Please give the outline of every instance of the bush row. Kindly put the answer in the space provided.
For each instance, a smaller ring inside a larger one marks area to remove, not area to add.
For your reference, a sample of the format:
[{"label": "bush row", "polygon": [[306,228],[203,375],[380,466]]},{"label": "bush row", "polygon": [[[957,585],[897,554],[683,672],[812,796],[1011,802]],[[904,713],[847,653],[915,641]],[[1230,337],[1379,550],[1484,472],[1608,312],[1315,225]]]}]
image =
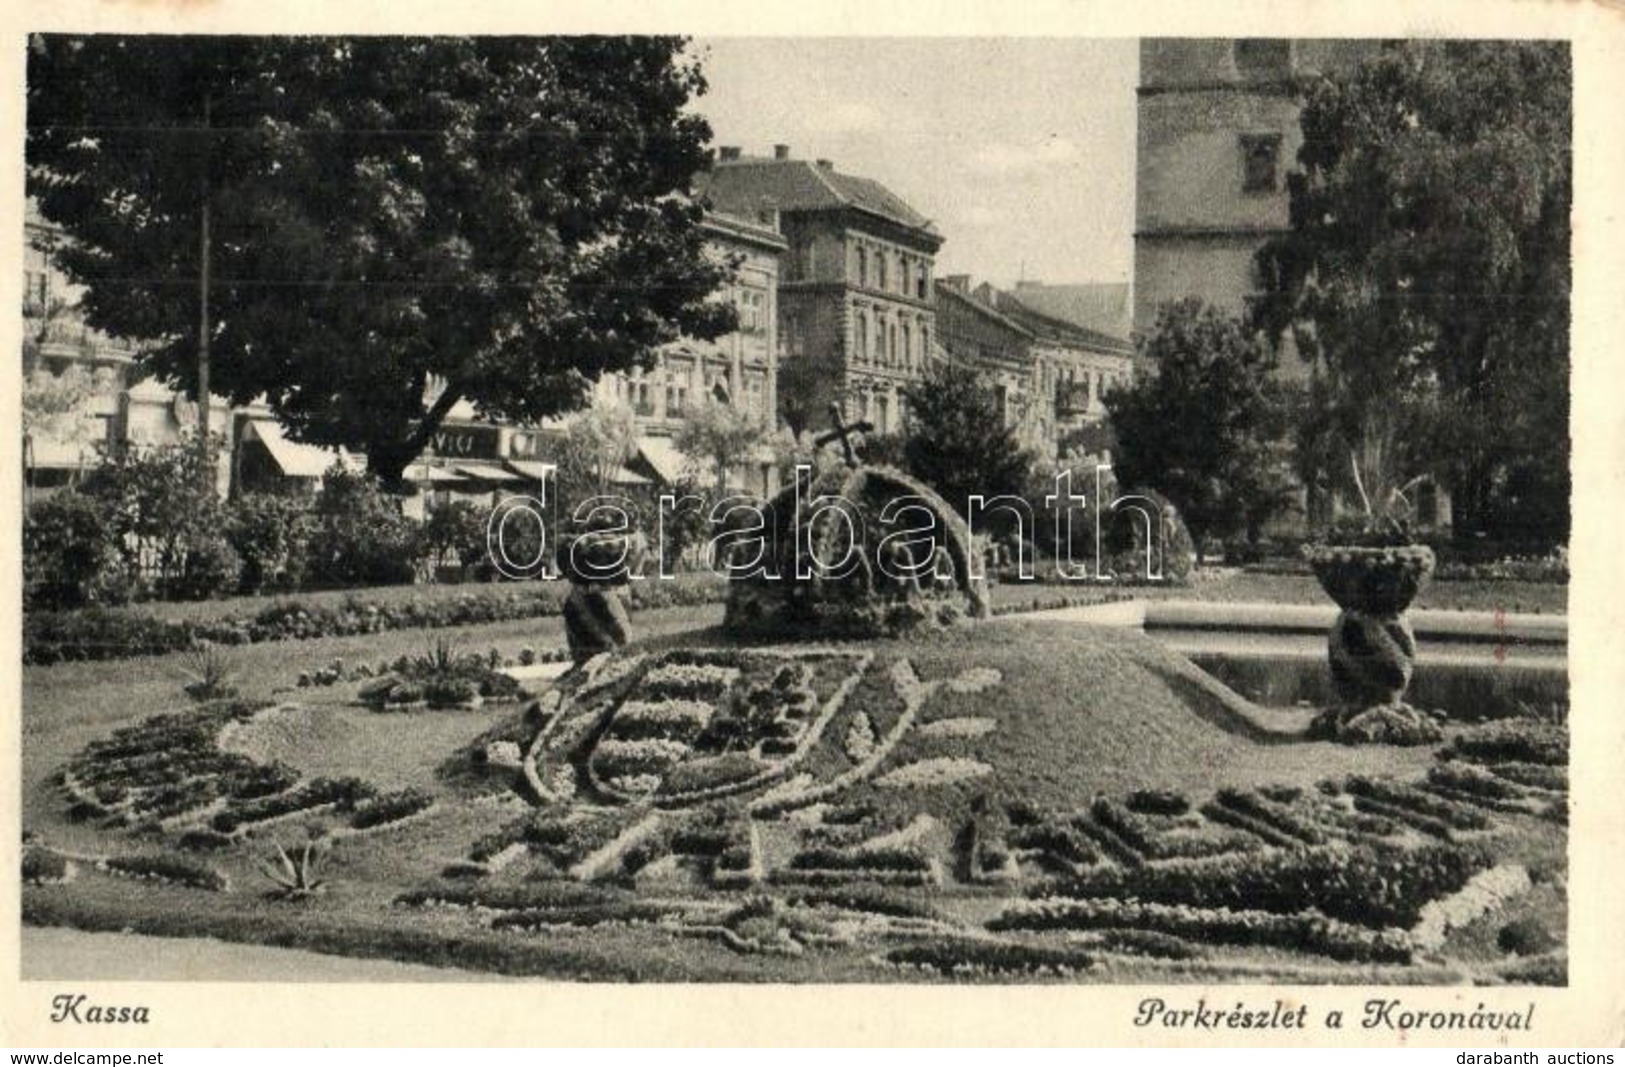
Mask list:
[{"label": "bush row", "polygon": [[1251,909],[1213,908],[1125,901],[1062,898],[1018,903],[991,921],[988,928],[999,931],[1032,930],[1086,930],[1124,928],[1149,931],[1211,943],[1273,947],[1313,953],[1345,962],[1411,962],[1412,948],[1409,938],[1401,931],[1367,928],[1312,913],[1280,913]]},{"label": "bush row", "polygon": [[1338,844],[1170,862],[1133,868],[1098,868],[1034,887],[1035,896],[1136,898],[1149,902],[1294,914],[1313,907],[1331,917],[1375,928],[1414,925],[1422,907],[1432,900],[1460,889],[1473,875],[1491,865],[1491,855],[1481,847],[1451,842],[1431,842],[1411,848],[1374,844],[1351,846]]},{"label": "bush row", "polygon": [[[322,606],[294,600],[276,602],[252,614],[208,620],[165,619],[141,612],[92,608],[70,611],[28,612],[24,619],[24,663],[45,664],[75,660],[106,660],[165,654],[197,647],[204,642],[232,645],[377,633],[402,629],[455,627],[559,616],[569,590],[563,582],[544,582],[521,587],[499,586],[446,598],[415,599],[400,604],[351,595],[339,606]],[[628,586],[628,607],[638,610],[720,603],[727,586],[715,576],[696,574],[666,580],[635,583]]]}]

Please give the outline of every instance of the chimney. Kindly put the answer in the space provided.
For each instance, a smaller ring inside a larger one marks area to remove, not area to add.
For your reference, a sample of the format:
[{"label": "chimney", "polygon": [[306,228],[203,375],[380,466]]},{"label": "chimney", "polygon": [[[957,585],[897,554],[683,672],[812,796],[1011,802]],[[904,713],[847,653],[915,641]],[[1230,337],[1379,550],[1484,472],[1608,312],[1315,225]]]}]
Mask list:
[{"label": "chimney", "polygon": [[835,168],[832,160],[820,158],[816,160],[817,167],[822,170],[833,172]]},{"label": "chimney", "polygon": [[724,162],[740,160],[741,155],[741,148],[738,146],[722,146],[719,150],[719,160]]},{"label": "chimney", "polygon": [[781,161],[790,160],[790,146],[786,144],[776,144],[773,146],[774,152],[774,159]]},{"label": "chimney", "polygon": [[767,228],[776,232],[780,232],[780,212],[776,205],[769,204],[760,208],[757,213],[757,221]]}]

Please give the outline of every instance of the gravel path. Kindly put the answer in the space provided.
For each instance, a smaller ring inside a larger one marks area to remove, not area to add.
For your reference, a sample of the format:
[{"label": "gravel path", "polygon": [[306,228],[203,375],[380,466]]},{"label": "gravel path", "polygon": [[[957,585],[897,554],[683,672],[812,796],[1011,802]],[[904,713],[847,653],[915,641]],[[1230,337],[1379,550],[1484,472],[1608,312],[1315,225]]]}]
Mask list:
[{"label": "gravel path", "polygon": [[108,981],[397,982],[458,982],[510,980],[496,975],[371,959],[356,959],[297,950],[223,942],[204,938],[163,938],[121,933],[92,933],[64,928],[24,926],[21,931],[22,980],[29,981]]}]

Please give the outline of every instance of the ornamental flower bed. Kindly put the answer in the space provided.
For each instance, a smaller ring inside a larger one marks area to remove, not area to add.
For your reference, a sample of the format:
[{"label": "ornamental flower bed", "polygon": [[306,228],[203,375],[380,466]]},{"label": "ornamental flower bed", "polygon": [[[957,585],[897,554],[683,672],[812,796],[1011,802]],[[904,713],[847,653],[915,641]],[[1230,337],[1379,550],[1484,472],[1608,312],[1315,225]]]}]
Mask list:
[{"label": "ornamental flower bed", "polygon": [[157,881],[210,891],[224,891],[227,887],[227,880],[218,870],[183,856],[159,854],[155,855],[138,855],[108,858],[98,865],[111,873],[130,878]]},{"label": "ornamental flower bed", "polygon": [[1042,897],[1139,899],[1146,902],[1294,914],[1313,907],[1329,917],[1376,928],[1413,926],[1426,903],[1460,889],[1473,875],[1493,865],[1491,853],[1483,847],[1443,842],[1431,842],[1413,847],[1337,844],[1169,862],[1135,868],[1099,868],[1035,887],[1030,895]]},{"label": "ornamental flower bed", "polygon": [[1283,948],[1313,953],[1348,962],[1410,963],[1413,953],[1412,943],[1403,930],[1371,929],[1310,912],[1283,913],[1241,908],[1233,909],[1109,900],[1056,898],[1016,904],[987,924],[994,931],[1089,930],[1123,928],[1154,931],[1209,943]]},{"label": "ornamental flower bed", "polygon": [[1069,977],[1089,969],[1095,962],[1095,955],[1084,949],[1023,943],[956,938],[935,940],[888,950],[882,958],[889,964],[947,975],[971,976],[1006,975]]}]

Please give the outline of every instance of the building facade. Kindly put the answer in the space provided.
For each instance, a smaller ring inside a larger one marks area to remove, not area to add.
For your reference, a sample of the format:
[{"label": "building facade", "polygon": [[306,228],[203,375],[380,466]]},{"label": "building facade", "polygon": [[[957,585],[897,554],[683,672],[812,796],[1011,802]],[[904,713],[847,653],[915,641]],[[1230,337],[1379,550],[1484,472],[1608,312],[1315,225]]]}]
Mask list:
[{"label": "building facade", "polygon": [[[1141,42],[1137,133],[1135,257],[1133,291],[1135,332],[1143,335],[1153,327],[1162,304],[1195,296],[1225,312],[1243,313],[1260,287],[1253,258],[1264,242],[1289,227],[1289,198],[1285,178],[1302,143],[1299,119],[1303,84],[1319,73],[1351,67],[1380,46],[1371,40],[1245,39],[1149,39]],[[1283,373],[1303,374],[1299,360],[1282,358]]]},{"label": "building facade", "polygon": [[866,418],[881,432],[896,432],[904,425],[903,391],[923,376],[935,342],[934,257],[943,240],[931,222],[878,182],[839,172],[830,160],[795,160],[788,146],[778,145],[771,157],[747,157],[734,147],[723,148],[696,190],[718,210],[755,220],[775,216],[787,244],[778,282],[779,411],[796,430],[826,425],[828,405],[838,403],[848,419]]},{"label": "building facade", "polygon": [[[638,459],[649,475],[668,485],[698,475],[708,481],[711,465],[702,457],[685,456],[674,443],[687,417],[707,402],[725,402],[743,410],[771,431],[777,424],[780,343],[778,303],[781,259],[789,246],[771,211],[754,220],[715,211],[707,213],[704,228],[712,255],[737,260],[736,276],[719,297],[736,307],[739,329],[714,341],[680,340],[658,351],[653,368],[606,376],[597,384],[597,401],[630,407],[638,430]],[[731,475],[733,487],[764,495],[776,490],[776,464],[765,454]]]},{"label": "building facade", "polygon": [[[54,253],[67,239],[62,231],[42,218],[30,200],[25,211],[23,330],[24,425],[23,448],[25,484],[31,493],[50,492],[70,484],[114,448],[171,445],[189,439],[197,431],[197,404],[157,381],[140,379],[135,368],[136,346],[94,330],[85,322],[79,306],[83,292],[56,265]],[[216,398],[210,410],[210,431],[224,436],[230,432],[230,410],[225,401]],[[218,473],[220,490],[224,493],[229,477],[229,458],[222,456]],[[59,409],[66,399],[72,399],[69,409]]]},{"label": "building facade", "polygon": [[1020,288],[1013,294],[985,284],[977,289],[977,297],[1033,333],[1032,360],[1036,395],[1043,399],[1041,408],[1048,423],[1042,428],[1045,436],[1057,442],[1085,428],[1099,426],[1106,418],[1104,395],[1113,388],[1132,383],[1135,372],[1135,352],[1132,342],[1041,311],[1031,306]]}]

